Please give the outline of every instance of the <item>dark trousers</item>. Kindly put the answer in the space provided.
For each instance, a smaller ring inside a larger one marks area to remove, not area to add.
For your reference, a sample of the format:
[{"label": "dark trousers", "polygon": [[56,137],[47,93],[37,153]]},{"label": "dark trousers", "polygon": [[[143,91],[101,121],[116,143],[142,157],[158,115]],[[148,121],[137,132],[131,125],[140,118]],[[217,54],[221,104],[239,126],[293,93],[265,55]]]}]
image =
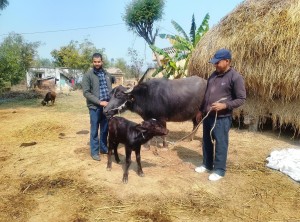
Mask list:
[{"label": "dark trousers", "polygon": [[210,132],[215,122],[215,116],[208,116],[203,122],[203,143],[202,147],[203,151],[203,164],[207,169],[212,170],[216,173],[221,176],[225,176],[228,149],[229,133],[232,121],[232,116],[226,117],[221,117],[216,119],[216,124],[212,132],[212,137],[215,141],[215,150],[213,144],[211,140]]},{"label": "dark trousers", "polygon": [[[108,151],[107,145],[108,127],[108,121],[106,117],[103,113],[103,107],[95,109],[89,109],[90,119],[90,126],[91,124],[90,131],[90,143],[91,155],[98,155],[100,150],[104,152]],[[99,138],[98,133],[99,129],[99,125],[100,127],[100,141]]]}]

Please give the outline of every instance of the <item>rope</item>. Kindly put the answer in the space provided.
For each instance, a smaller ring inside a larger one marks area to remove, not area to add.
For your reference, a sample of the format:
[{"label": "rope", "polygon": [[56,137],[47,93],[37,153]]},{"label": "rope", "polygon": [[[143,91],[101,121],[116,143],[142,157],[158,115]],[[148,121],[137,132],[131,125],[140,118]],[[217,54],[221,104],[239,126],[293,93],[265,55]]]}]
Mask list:
[{"label": "rope", "polygon": [[[118,114],[120,117],[121,111],[126,105],[127,101],[126,100],[123,104],[116,108],[108,110],[107,112],[114,110],[118,110]],[[111,118],[112,118],[112,117],[111,116]]]},{"label": "rope", "polygon": [[[208,112],[205,116],[198,124],[192,132],[180,139],[174,142],[169,141],[165,141],[167,142],[173,146],[177,145],[175,144],[185,139],[194,133],[196,133],[196,132],[201,124],[202,122],[203,124],[204,119],[206,119],[212,110],[211,107]],[[215,118],[213,126],[210,131],[210,135],[212,143],[215,145],[215,141],[212,137],[212,132],[215,127],[217,118],[217,112],[216,110]],[[225,98],[222,98],[215,102],[216,103],[217,103],[221,101],[228,99],[224,97]]]}]

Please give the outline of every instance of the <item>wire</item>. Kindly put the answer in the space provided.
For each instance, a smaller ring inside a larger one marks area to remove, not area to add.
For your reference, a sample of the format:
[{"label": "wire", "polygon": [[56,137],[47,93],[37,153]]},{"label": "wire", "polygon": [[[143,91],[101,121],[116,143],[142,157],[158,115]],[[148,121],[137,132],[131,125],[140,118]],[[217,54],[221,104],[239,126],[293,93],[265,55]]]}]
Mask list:
[{"label": "wire", "polygon": [[[19,33],[17,34],[26,35],[38,34],[51,33],[60,32],[73,31],[80,30],[91,29],[107,27],[121,25],[126,23],[115,23],[117,24],[104,25],[100,26],[85,27],[79,28],[67,29],[55,30],[43,31],[35,32],[23,33]],[[0,36],[3,36],[8,35],[10,34],[1,34]]]}]

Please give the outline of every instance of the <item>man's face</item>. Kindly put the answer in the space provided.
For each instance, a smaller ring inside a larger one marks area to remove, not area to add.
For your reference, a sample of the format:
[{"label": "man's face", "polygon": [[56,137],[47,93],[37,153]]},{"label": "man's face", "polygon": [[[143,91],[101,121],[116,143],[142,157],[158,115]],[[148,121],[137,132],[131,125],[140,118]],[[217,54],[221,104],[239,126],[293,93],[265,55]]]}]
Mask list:
[{"label": "man's face", "polygon": [[100,58],[96,57],[94,58],[93,59],[93,67],[97,69],[100,69],[102,66],[103,62],[101,58],[99,57]]},{"label": "man's face", "polygon": [[213,65],[215,66],[217,72],[219,73],[223,73],[223,72],[227,71],[227,70],[230,66],[230,61],[228,59],[222,60],[221,60]]}]

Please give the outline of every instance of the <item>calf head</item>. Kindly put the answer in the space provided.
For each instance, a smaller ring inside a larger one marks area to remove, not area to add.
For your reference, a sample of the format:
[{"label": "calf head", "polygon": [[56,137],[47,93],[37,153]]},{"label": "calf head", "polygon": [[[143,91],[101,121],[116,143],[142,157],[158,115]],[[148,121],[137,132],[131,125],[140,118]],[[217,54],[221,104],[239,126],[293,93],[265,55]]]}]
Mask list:
[{"label": "calf head", "polygon": [[47,103],[43,100],[41,103],[44,107]]},{"label": "calf head", "polygon": [[161,123],[155,119],[149,119],[151,120],[144,121],[136,127],[139,130],[148,137],[158,136],[162,136],[167,135],[169,131],[167,130],[165,126],[161,125],[163,124]]}]

